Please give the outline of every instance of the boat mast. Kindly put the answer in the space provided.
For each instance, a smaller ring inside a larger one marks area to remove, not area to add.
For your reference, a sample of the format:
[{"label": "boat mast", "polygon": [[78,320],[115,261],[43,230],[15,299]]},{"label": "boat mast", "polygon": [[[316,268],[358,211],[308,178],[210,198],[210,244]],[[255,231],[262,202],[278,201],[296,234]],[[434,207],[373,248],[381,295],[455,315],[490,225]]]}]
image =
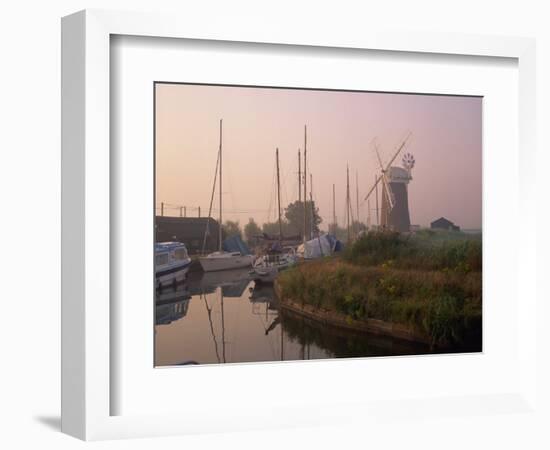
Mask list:
[{"label": "boat mast", "polygon": [[300,149],[298,149],[298,191],[299,197],[298,201],[299,201],[298,205],[300,205],[301,201],[301,157]]},{"label": "boat mast", "polygon": [[336,236],[336,227],[337,229],[336,221],[336,217],[335,198],[335,184],[333,184],[333,231]]},{"label": "boat mast", "polygon": [[379,215],[379,211],[378,194],[378,190],[376,180],[377,182],[376,174],[375,177],[375,186],[376,208],[376,223],[378,228],[380,226]]},{"label": "boat mast", "polygon": [[[212,186],[212,190],[208,213],[207,217],[206,224],[205,232],[203,238],[203,243],[201,251],[201,254],[204,255],[208,236],[210,235],[209,228],[211,220],[212,214],[212,209],[214,202],[216,185],[217,183],[217,177],[220,160],[220,153],[218,152],[215,171],[214,178]],[[199,206],[199,218],[201,210]]]},{"label": "boat mast", "polygon": [[219,209],[219,249],[220,253],[222,250],[222,120],[224,119],[220,119],[219,132]]},{"label": "boat mast", "polygon": [[212,308],[208,306],[210,305],[208,303],[206,294],[201,291],[200,296],[202,298],[204,298],[205,305],[207,312],[211,332],[214,344],[214,347],[218,363],[220,363],[221,362],[219,354],[218,346],[214,330],[212,319]]},{"label": "boat mast", "polygon": [[304,125],[304,206],[303,211],[304,223],[303,222],[304,230],[303,242],[305,243],[308,240],[307,235],[307,205],[306,207],[307,201],[307,125]]},{"label": "boat mast", "polygon": [[367,228],[370,232],[371,226],[371,214],[370,201],[370,197],[367,201],[367,208],[368,212],[367,217]]},{"label": "boat mast", "polygon": [[222,353],[223,363],[226,363],[226,349],[225,332],[224,311],[224,302],[223,287],[221,286],[218,288],[220,289],[221,303],[221,313],[222,335]]},{"label": "boat mast", "polygon": [[350,226],[350,200],[349,179],[349,164],[347,167],[347,178],[346,199],[346,203],[347,225],[347,243],[349,244],[351,243]]},{"label": "boat mast", "polygon": [[[314,232],[314,219],[315,215],[313,199],[312,188],[313,187],[312,174],[310,174],[310,191],[311,213],[311,236],[313,237],[315,233]],[[321,233],[317,232],[317,237],[321,256],[324,256],[320,239],[320,234]]]},{"label": "boat mast", "polygon": [[276,149],[276,157],[277,179],[277,185],[278,207],[278,212],[279,234],[279,244],[282,245],[282,232],[281,211],[280,186],[280,179],[279,158],[279,152],[277,147]]},{"label": "boat mast", "polygon": [[[356,219],[358,226],[359,224],[359,198],[358,179],[358,171],[356,171]],[[356,232],[359,232],[359,229],[357,229]]]},{"label": "boat mast", "polygon": [[310,238],[314,238],[314,209],[312,193],[313,182],[312,179],[312,174],[310,174],[310,208],[311,216],[310,221],[311,219],[310,226]]}]

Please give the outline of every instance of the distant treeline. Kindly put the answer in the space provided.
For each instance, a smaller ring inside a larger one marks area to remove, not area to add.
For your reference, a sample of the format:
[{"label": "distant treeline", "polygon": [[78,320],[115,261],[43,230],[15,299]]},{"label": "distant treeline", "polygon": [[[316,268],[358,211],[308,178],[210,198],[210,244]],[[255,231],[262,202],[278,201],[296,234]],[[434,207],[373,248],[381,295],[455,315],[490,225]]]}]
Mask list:
[{"label": "distant treeline", "polygon": [[[265,234],[272,236],[279,236],[279,223],[278,218],[273,222],[264,223],[261,228],[253,218],[249,219],[242,229],[239,221],[226,221],[223,225],[226,236],[239,235],[249,246],[254,247],[258,242],[258,236]],[[282,231],[284,236],[294,236],[303,234],[304,226],[304,202],[297,201],[290,204],[282,211],[281,224]],[[313,233],[319,233],[319,227],[322,221],[317,207],[314,202],[307,201],[305,204],[306,216],[305,225],[307,230]]]}]

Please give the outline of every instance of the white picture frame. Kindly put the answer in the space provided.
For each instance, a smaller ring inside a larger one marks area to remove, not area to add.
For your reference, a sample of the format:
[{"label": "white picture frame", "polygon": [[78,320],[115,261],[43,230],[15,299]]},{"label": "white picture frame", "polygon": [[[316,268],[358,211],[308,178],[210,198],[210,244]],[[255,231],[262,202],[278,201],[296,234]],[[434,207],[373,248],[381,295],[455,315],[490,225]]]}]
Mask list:
[{"label": "white picture frame", "polygon": [[[210,28],[189,18],[169,15],[87,10],[65,17],[62,22],[62,293],[62,431],[85,440],[168,435],[208,431],[255,429],[263,427],[262,420],[270,414],[276,418],[269,423],[273,427],[317,423],[380,415],[392,419],[401,415],[392,412],[391,402],[408,399],[405,395],[386,402],[382,400],[334,403],[323,409],[323,403],[300,407],[279,405],[274,412],[264,411],[245,424],[236,420],[223,420],[222,413],[207,422],[203,416],[185,411],[166,414],[112,414],[113,391],[120,387],[113,383],[111,367],[117,355],[112,353],[111,338],[115,333],[110,302],[113,289],[110,278],[112,252],[111,225],[111,186],[117,175],[111,171],[110,88],[110,39],[112,35],[154,37],[325,47],[335,49],[364,49],[384,51],[510,58],[518,61],[519,93],[518,106],[519,156],[518,211],[522,218],[517,246],[518,287],[523,292],[517,318],[519,370],[514,390],[489,395],[467,395],[463,397],[439,397],[409,400],[407,411],[411,416],[436,404],[440,414],[468,415],[497,413],[505,407],[517,413],[536,412],[536,349],[536,235],[528,231],[535,228],[534,182],[535,162],[535,44],[533,39],[444,34],[425,34],[354,30],[336,36],[313,30],[274,30],[257,23],[235,29],[228,24]],[[226,415],[234,405],[219,405]]]}]

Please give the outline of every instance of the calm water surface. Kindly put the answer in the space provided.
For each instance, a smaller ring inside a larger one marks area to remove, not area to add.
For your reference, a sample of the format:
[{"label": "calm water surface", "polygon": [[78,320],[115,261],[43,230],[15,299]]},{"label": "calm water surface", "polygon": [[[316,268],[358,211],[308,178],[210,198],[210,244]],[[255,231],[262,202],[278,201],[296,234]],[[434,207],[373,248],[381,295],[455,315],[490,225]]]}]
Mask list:
[{"label": "calm water surface", "polygon": [[168,288],[156,296],[155,362],[157,366],[193,364],[249,362],[376,356],[421,354],[430,353],[429,347],[389,338],[355,333],[321,325],[304,318],[280,309],[272,287],[255,285],[245,270],[189,274],[187,282],[174,290]]}]

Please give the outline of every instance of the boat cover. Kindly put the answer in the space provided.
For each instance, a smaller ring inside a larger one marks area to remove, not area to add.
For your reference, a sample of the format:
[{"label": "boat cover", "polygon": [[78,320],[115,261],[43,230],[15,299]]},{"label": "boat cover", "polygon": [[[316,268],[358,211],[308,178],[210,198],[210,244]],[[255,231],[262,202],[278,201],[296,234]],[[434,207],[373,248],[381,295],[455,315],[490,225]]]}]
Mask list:
[{"label": "boat cover", "polygon": [[250,255],[251,253],[249,249],[245,243],[244,243],[239,235],[233,235],[223,241],[222,247],[224,251],[229,252],[239,252],[243,255]]},{"label": "boat cover", "polygon": [[298,253],[307,259],[317,258],[331,255],[335,252],[343,250],[343,245],[333,234],[324,234],[304,243],[298,247]]}]

